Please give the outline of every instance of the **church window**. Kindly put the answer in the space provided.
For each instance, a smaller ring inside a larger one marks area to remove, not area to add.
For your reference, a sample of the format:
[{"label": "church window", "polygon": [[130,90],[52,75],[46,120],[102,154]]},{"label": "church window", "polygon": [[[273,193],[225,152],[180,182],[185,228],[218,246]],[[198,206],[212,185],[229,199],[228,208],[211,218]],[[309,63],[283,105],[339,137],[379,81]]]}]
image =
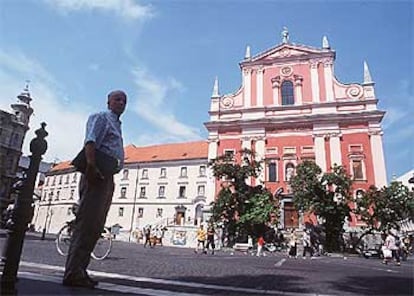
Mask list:
[{"label": "church window", "polygon": [[268,164],[268,181],[271,182],[276,182],[277,180],[277,166],[275,161],[273,161]]},{"label": "church window", "polygon": [[281,86],[282,105],[294,105],[294,87],[292,82],[288,80],[284,80]]}]

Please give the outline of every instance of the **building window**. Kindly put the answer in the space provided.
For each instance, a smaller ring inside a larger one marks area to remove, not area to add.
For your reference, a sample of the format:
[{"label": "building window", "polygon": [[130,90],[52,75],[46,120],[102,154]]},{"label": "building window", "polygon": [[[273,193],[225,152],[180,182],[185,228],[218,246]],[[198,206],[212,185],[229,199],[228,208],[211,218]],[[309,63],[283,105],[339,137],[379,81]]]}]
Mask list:
[{"label": "building window", "polygon": [[125,187],[121,187],[120,198],[126,198],[126,194],[127,188]]},{"label": "building window", "polygon": [[158,191],[159,198],[165,197],[165,186],[160,186],[159,189],[159,193]]},{"label": "building window", "polygon": [[140,198],[145,198],[146,196],[146,187],[140,187]]},{"label": "building window", "polygon": [[61,185],[63,180],[63,176],[61,175],[59,178],[59,185]]},{"label": "building window", "polygon": [[286,164],[285,169],[285,181],[290,181],[290,180],[294,175],[295,167],[293,163],[290,162]]},{"label": "building window", "polygon": [[200,166],[199,169],[199,175],[202,176],[206,176],[206,166]]},{"label": "building window", "polygon": [[143,169],[142,172],[142,179],[148,179],[148,169]]},{"label": "building window", "polygon": [[71,216],[72,214],[72,208],[70,207],[68,208],[67,209],[67,216]]},{"label": "building window", "polygon": [[160,178],[166,178],[166,168],[161,168],[160,171]]},{"label": "building window", "polygon": [[54,193],[52,190],[49,194],[49,196],[48,201],[52,201]]},{"label": "building window", "polygon": [[74,199],[74,194],[75,190],[73,188],[70,192],[70,196],[69,199]]},{"label": "building window", "polygon": [[119,207],[118,211],[118,215],[119,217],[123,217],[124,213],[124,207]]},{"label": "building window", "polygon": [[268,181],[271,182],[277,182],[277,165],[275,161],[271,161],[268,165]]},{"label": "building window", "polygon": [[143,218],[144,210],[145,209],[141,207],[139,208],[138,209],[138,218]]},{"label": "building window", "polygon": [[224,150],[224,155],[228,160],[232,160],[234,159],[235,151],[232,149],[228,149]]},{"label": "building window", "polygon": [[66,176],[65,184],[68,184],[70,179],[70,175],[69,174],[67,175]]},{"label": "building window", "polygon": [[46,177],[45,184],[45,186],[48,186],[49,185],[49,181],[50,177]]},{"label": "building window", "polygon": [[52,180],[52,184],[50,185],[54,186],[56,181],[56,176],[54,176]]},{"label": "building window", "polygon": [[203,185],[199,185],[197,191],[198,196],[204,196],[205,194],[205,186]]},{"label": "building window", "polygon": [[179,198],[185,198],[186,194],[186,187],[184,186],[180,186],[179,189]]},{"label": "building window", "polygon": [[187,167],[181,167],[180,176],[181,177],[187,177]]},{"label": "building window", "polygon": [[129,174],[129,173],[128,169],[124,169],[123,172],[122,176],[122,180],[128,180]]},{"label": "building window", "polygon": [[292,82],[288,80],[284,80],[281,86],[282,105],[294,105],[294,87]]},{"label": "building window", "polygon": [[44,192],[43,200],[46,201],[47,199],[47,191]]},{"label": "building window", "polygon": [[72,183],[76,183],[77,181],[77,173],[75,173],[74,172],[73,177]]},{"label": "building window", "polygon": [[353,176],[354,180],[364,180],[363,167],[363,165],[362,160],[352,160],[352,168]]},{"label": "building window", "polygon": [[158,208],[157,211],[156,218],[162,218],[163,214],[163,209],[162,208]]},{"label": "building window", "polygon": [[55,200],[58,201],[60,196],[60,191],[58,190],[57,189],[56,196]]}]

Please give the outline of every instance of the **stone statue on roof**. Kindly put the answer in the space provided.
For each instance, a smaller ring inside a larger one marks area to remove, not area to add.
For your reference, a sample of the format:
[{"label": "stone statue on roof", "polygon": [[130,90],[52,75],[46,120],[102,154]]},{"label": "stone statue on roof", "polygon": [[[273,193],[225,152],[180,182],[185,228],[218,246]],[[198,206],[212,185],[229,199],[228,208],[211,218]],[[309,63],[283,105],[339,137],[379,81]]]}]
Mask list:
[{"label": "stone statue on roof", "polygon": [[283,28],[282,34],[281,32],[282,38],[282,43],[288,43],[289,41],[289,34],[288,29],[285,25]]}]

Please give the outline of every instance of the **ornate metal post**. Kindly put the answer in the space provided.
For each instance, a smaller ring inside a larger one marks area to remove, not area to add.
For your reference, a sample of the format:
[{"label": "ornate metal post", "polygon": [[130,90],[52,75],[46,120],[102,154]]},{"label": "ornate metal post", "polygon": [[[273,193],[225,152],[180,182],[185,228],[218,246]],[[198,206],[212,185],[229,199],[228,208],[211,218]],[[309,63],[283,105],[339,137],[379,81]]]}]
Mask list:
[{"label": "ornate metal post", "polygon": [[27,173],[27,178],[24,183],[23,188],[16,201],[12,218],[13,223],[11,229],[8,230],[8,235],[6,243],[4,246],[5,250],[2,254],[5,254],[5,263],[1,280],[1,294],[7,294],[16,293],[15,285],[18,268],[23,247],[23,243],[26,230],[33,217],[33,196],[36,177],[39,169],[39,165],[43,155],[47,149],[47,143],[44,138],[48,135],[45,129],[46,123],[42,123],[41,128],[35,131],[36,137],[30,142],[30,151],[32,154],[30,157],[30,164]]}]

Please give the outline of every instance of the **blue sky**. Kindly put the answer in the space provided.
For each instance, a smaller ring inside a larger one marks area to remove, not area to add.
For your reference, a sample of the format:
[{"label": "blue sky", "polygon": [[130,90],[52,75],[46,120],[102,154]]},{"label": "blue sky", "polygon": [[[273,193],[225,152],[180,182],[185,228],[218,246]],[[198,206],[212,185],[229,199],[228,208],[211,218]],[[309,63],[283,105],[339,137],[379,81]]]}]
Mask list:
[{"label": "blue sky", "polygon": [[221,94],[233,92],[240,88],[241,78],[238,63],[243,59],[246,45],[250,45],[253,55],[281,43],[280,33],[284,25],[289,28],[291,42],[320,47],[323,34],[327,35],[331,46],[337,53],[335,68],[336,77],[343,83],[363,82],[363,61],[367,60],[374,81],[380,109],[388,112],[383,122],[384,134],[384,146],[388,177],[401,175],[414,167],[414,112],[413,71],[414,5],[412,1],[237,1],[201,0],[197,1],[79,0],[1,0],[0,5],[0,108],[8,110],[27,80],[31,80],[30,87],[35,111],[24,150],[27,154],[29,141],[42,120],[47,122],[49,148],[45,160],[66,160],[72,158],[82,144],[85,121],[89,113],[106,108],[106,93],[115,88],[125,89],[129,96],[128,109],[123,117],[125,142],[139,145],[205,139],[207,135],[203,123],[208,121],[209,102],[215,75],[219,77]]}]

